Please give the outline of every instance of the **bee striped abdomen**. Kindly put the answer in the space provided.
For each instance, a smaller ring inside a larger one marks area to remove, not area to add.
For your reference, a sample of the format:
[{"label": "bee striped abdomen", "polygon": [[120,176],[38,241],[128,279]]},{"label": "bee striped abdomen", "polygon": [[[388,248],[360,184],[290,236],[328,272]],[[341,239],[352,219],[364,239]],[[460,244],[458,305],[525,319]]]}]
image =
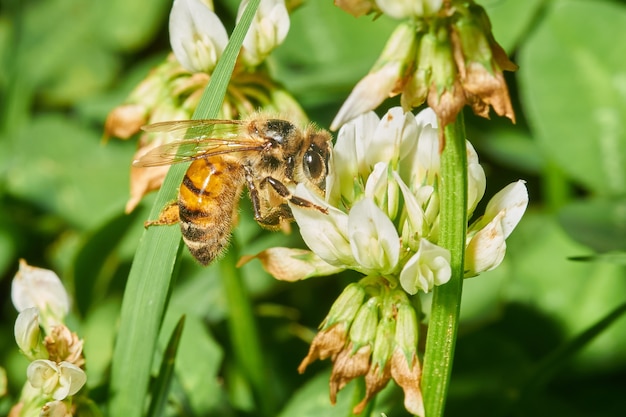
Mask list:
[{"label": "bee striped abdomen", "polygon": [[243,167],[237,160],[227,157],[212,157],[197,160],[193,162],[188,169],[180,187],[178,201],[181,231],[185,242],[191,253],[200,263],[207,265],[220,255],[229,242],[230,235],[236,215],[236,209],[245,179]]}]

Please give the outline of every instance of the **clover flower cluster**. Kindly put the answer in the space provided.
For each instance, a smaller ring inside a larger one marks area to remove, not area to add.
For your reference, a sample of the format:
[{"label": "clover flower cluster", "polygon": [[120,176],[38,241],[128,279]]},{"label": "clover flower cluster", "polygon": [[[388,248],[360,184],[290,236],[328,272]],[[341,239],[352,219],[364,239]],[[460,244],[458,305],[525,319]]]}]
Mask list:
[{"label": "clover flower cluster", "polygon": [[[112,110],[108,116],[105,125],[105,135],[127,139],[140,132],[141,126],[155,122],[190,119],[198,104],[201,96],[228,41],[228,35],[224,26],[212,8],[212,3],[199,0],[175,0],[171,9],[169,27],[171,45],[173,52],[166,60],[151,71],[148,75],[130,94],[125,103]],[[296,100],[271,78],[263,65],[264,61],[271,51],[283,42],[289,29],[290,23],[287,7],[284,0],[262,0],[244,41],[219,117],[223,119],[235,119],[252,113],[261,109],[279,114],[288,114],[297,121],[306,121],[306,117]],[[131,167],[131,196],[126,207],[127,212],[132,211],[147,193],[160,188],[169,166],[149,168],[150,169]],[[137,159],[150,150],[175,139],[166,134],[140,135],[138,150],[132,159]],[[237,19],[239,20],[248,3],[247,0],[241,2]]]},{"label": "clover flower cluster", "polygon": [[59,278],[53,271],[29,266],[22,260],[18,271],[12,283],[12,301],[19,314],[14,327],[15,340],[20,350],[31,362],[27,369],[27,382],[23,388],[19,403],[14,406],[9,415],[26,417],[33,416],[71,416],[74,412],[72,398],[84,385],[87,379],[84,370],[83,341],[63,323],[69,309],[69,298]]},{"label": "clover flower cluster", "polygon": [[[422,415],[421,394],[415,393],[418,385],[402,381],[419,381],[420,369],[416,351],[417,329],[416,314],[408,296],[431,291],[434,286],[445,284],[451,277],[450,252],[437,244],[439,238],[440,147],[437,117],[432,109],[426,109],[415,116],[395,106],[380,119],[371,111],[341,126],[334,149],[324,197],[302,184],[296,185],[295,194],[327,209],[327,214],[292,205],[292,210],[304,241],[310,249],[271,248],[257,255],[265,268],[277,278],[290,281],[331,274],[349,269],[361,272],[365,277],[347,288],[337,301],[322,325],[300,370],[316,359],[331,358],[334,364],[331,379],[331,400],[346,382],[358,376],[366,376],[366,402],[392,378],[405,390],[405,407],[414,414]],[[524,181],[517,181],[505,187],[490,200],[484,213],[469,225],[466,239],[465,276],[472,277],[496,267],[502,262],[506,248],[505,240],[519,221],[529,201]],[[468,168],[467,218],[471,218],[485,191],[486,179],[474,148],[466,141]],[[393,354],[399,348],[404,355]],[[354,410],[363,410],[364,402]]]},{"label": "clover flower cluster", "polygon": [[401,94],[401,106],[407,111],[426,102],[437,114],[441,123],[445,125],[453,121],[464,106],[469,105],[477,115],[488,118],[491,107],[499,116],[506,116],[514,122],[515,118],[503,72],[516,70],[517,66],[509,60],[505,52],[493,37],[489,18],[482,7],[470,0],[344,0],[336,0],[339,6],[356,17],[369,13],[383,13],[393,18],[402,20],[392,34],[378,59],[370,71],[355,87],[336,116],[331,126],[333,130],[352,118],[378,106],[387,98]]}]

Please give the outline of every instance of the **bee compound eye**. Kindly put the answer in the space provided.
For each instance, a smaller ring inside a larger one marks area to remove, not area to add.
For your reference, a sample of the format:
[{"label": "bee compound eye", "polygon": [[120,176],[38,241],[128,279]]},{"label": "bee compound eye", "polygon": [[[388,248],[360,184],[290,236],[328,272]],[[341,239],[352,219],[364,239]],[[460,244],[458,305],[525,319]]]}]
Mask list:
[{"label": "bee compound eye", "polygon": [[319,149],[309,149],[304,156],[303,165],[304,171],[307,177],[314,182],[319,185],[319,183],[323,181],[325,176],[326,166],[325,161],[320,152]]}]

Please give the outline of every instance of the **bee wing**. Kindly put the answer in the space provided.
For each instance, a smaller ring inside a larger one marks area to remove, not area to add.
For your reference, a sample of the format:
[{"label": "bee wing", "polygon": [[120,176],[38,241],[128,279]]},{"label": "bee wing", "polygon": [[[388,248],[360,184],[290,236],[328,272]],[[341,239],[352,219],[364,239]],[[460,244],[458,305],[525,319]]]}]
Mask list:
[{"label": "bee wing", "polygon": [[198,120],[188,120],[160,122],[148,125],[142,127],[143,130],[149,133],[167,133],[170,137],[178,139],[185,139],[200,138],[212,136],[223,136],[229,134],[236,134],[241,133],[243,126],[245,122],[240,120],[204,119]]},{"label": "bee wing", "polygon": [[151,133],[166,133],[173,141],[159,146],[151,150],[133,162],[133,166],[140,167],[152,167],[180,163],[214,155],[236,152],[262,150],[262,143],[252,138],[242,134],[244,121],[233,120],[205,119],[203,120],[193,120],[171,121],[156,123],[141,127],[145,131]]},{"label": "bee wing", "polygon": [[151,150],[136,160],[134,160],[132,165],[136,167],[150,167],[175,164],[212,156],[222,154],[247,151],[259,151],[263,149],[263,143],[249,138],[231,138],[227,139],[217,138],[206,138],[204,139],[194,139],[178,141],[164,144]]}]

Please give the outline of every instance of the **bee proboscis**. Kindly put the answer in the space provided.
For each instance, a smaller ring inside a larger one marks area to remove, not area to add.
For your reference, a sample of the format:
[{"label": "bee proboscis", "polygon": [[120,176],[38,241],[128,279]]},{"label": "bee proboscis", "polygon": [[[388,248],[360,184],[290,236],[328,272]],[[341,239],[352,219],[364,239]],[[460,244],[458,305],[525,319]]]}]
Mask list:
[{"label": "bee proboscis", "polygon": [[326,209],[309,201],[293,195],[291,191],[297,183],[305,183],[322,193],[325,187],[331,148],[331,136],[327,131],[310,126],[302,129],[287,120],[256,115],[246,120],[218,120],[214,119],[174,121],[157,123],[142,127],[145,131],[171,134],[175,141],[157,147],[133,162],[133,166],[144,167],[167,165],[188,161],[192,161],[180,186],[177,201],[166,207],[157,220],[145,222],[147,226],[180,223],[183,239],[192,254],[200,263],[207,265],[222,253],[228,242],[237,217],[238,203],[244,186],[248,188],[256,221],[264,228],[277,229],[285,222],[293,221],[293,216],[287,202],[326,213]]}]

